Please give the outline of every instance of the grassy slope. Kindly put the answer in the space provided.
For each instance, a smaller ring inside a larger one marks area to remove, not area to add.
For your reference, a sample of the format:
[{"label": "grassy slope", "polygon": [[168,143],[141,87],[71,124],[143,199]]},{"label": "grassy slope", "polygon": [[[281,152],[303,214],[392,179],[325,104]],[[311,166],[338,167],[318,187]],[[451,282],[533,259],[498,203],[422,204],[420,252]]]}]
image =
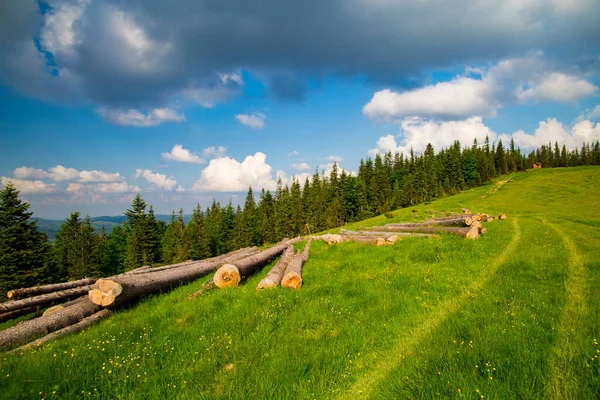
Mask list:
[{"label": "grassy slope", "polygon": [[[474,242],[451,236],[428,239],[405,239],[395,246],[377,248],[353,243],[328,247],[321,242],[314,243],[304,273],[305,285],[301,291],[278,290],[256,293],[255,288],[266,269],[238,289],[213,291],[189,303],[185,298],[200,287],[202,281],[177,289],[170,294],[152,297],[131,309],[122,311],[85,333],[71,336],[28,354],[0,357],[0,396],[11,399],[43,397],[158,398],[379,398],[384,399],[457,397],[476,398],[592,398],[600,392],[600,323],[600,262],[596,259],[600,246],[600,167],[532,171],[514,175],[508,183],[489,185],[425,205],[397,211],[395,220],[421,219],[434,211],[459,211],[462,206],[481,212],[509,214],[509,220],[487,223],[488,234]],[[390,221],[379,216],[360,225],[382,224]]]}]

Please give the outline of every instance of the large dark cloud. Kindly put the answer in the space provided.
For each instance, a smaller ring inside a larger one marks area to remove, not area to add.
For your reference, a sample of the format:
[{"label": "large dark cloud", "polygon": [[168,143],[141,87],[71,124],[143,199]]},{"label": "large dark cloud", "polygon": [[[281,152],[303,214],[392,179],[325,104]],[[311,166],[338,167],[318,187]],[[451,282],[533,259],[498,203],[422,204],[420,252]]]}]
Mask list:
[{"label": "large dark cloud", "polygon": [[[163,105],[191,84],[213,90],[219,90],[218,72],[229,73],[245,69],[263,78],[271,94],[282,99],[302,99],[310,78],[314,81],[325,75],[346,78],[359,76],[392,85],[431,69],[476,62],[489,62],[542,50],[555,59],[581,59],[596,60],[600,50],[600,2],[596,0],[550,1],[528,0],[453,1],[387,0],[182,0],[166,2],[161,0],[131,0],[106,2],[89,2],[71,30],[77,39],[69,52],[52,54],[58,66],[74,76],[67,79],[69,87],[77,86],[92,101],[106,106],[131,107]],[[6,53],[14,54],[24,35],[33,38],[35,25],[28,18],[40,18],[30,2],[10,1],[1,2],[1,14],[17,16],[0,29]],[[24,86],[24,78],[13,78],[15,65],[3,62],[3,74],[8,83],[35,94],[36,79]],[[76,8],[81,1],[55,1],[50,4],[56,14],[66,4]],[[15,7],[14,4],[26,4],[27,8]],[[26,19],[22,25],[13,22]]]}]

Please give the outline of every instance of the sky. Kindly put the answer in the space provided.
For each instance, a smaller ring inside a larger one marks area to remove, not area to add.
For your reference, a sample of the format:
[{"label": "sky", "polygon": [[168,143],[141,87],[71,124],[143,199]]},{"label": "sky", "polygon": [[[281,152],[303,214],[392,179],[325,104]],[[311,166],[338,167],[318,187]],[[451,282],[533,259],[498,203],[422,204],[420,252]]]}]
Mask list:
[{"label": "sky", "polygon": [[37,217],[63,219],[75,210],[93,216],[122,214],[138,192],[159,214],[182,208],[188,214],[199,202],[204,209],[213,201],[243,203],[249,186],[258,194],[261,188],[273,190],[279,177],[287,184],[295,177],[302,181],[316,170],[330,170],[333,161],[352,174],[362,159],[383,152],[422,151],[429,142],[438,150],[459,139],[465,147],[488,136],[493,141],[512,139],[524,152],[554,140],[571,148],[600,139],[600,0],[302,0],[173,0],[103,0],[1,0],[0,5],[0,188],[12,181]]}]

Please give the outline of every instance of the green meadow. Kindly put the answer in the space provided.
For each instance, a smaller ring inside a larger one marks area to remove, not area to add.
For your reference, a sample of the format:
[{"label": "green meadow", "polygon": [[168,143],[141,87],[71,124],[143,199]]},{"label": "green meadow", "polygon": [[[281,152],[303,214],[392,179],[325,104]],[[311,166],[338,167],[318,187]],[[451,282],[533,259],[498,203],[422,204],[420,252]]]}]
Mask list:
[{"label": "green meadow", "polygon": [[355,242],[329,246],[320,241],[311,244],[310,259],[303,269],[304,287],[298,291],[284,289],[256,292],[255,287],[271,266],[267,266],[237,289],[213,290],[189,302],[186,297],[200,288],[209,276],[165,294],[153,296],[127,309],[123,309],[87,331],[63,338],[28,353],[0,354],[0,397],[8,399],[46,398],[219,399],[391,399],[416,398],[521,399],[598,399],[600,386],[600,167],[534,170],[502,177],[494,183],[426,204],[394,211],[393,219],[380,216],[346,228],[423,219],[468,208],[476,212],[508,215],[508,219],[484,223],[488,233],[475,242],[448,235],[430,238],[405,238],[393,246],[375,247]]}]

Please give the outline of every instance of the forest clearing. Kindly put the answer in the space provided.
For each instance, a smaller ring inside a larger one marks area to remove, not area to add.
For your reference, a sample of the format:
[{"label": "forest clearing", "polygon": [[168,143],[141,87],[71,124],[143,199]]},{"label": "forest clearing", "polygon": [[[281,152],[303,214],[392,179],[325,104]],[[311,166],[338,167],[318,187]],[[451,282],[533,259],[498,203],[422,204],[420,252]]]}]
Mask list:
[{"label": "forest clearing", "polygon": [[[329,245],[320,240],[312,240],[309,261],[300,262],[302,286],[300,290],[281,288],[256,291],[257,286],[278,262],[273,260],[235,287],[194,294],[213,278],[212,274],[164,294],[145,297],[137,304],[122,308],[83,332],[66,336],[29,351],[0,354],[0,382],[2,398],[128,397],[135,398],[316,398],[320,399],[375,398],[592,398],[600,392],[600,299],[597,295],[600,285],[600,217],[597,212],[600,196],[600,167],[579,167],[529,170],[453,196],[393,212],[325,232],[350,236],[359,231],[377,232],[384,224],[412,232],[419,221],[461,213],[464,208],[490,215],[506,214],[507,219],[485,221],[486,233],[476,240],[465,240],[462,235],[422,231],[420,237],[402,236],[394,244],[378,247],[358,242]],[[0,328],[12,326],[17,321],[6,321]],[[306,241],[293,244],[300,252]]]}]

